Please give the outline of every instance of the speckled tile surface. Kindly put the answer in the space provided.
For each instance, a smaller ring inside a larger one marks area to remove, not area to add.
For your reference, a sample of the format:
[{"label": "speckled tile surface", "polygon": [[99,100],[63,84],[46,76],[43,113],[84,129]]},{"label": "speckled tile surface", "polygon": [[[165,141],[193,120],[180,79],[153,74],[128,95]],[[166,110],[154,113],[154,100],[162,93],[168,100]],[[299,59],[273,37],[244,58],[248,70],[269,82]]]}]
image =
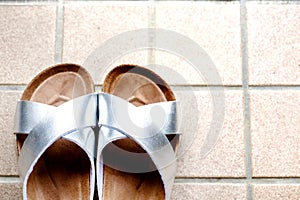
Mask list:
[{"label": "speckled tile surface", "polygon": [[[193,43],[198,45],[207,55],[202,54],[196,55],[200,61],[198,66],[194,66],[202,70],[206,70],[205,68],[208,63],[205,61],[208,56],[211,59],[215,68],[217,69],[222,81],[226,85],[242,85],[241,68],[241,54],[240,50],[241,44],[240,34],[239,3],[227,5],[203,2],[181,2],[175,4],[171,2],[160,2],[155,4],[156,8],[156,27],[158,28],[170,30],[189,38]],[[174,68],[179,74],[185,74],[189,78],[187,83],[200,84],[208,84],[205,80],[190,75],[194,73],[193,68],[189,67],[181,67],[186,65],[177,54],[177,59],[172,58],[172,49],[170,49],[171,53],[160,55],[160,52],[157,52],[156,59],[157,64],[160,64]],[[182,45],[180,41],[178,41],[178,45]],[[194,48],[188,50],[193,52]],[[194,59],[190,58],[189,62]]]},{"label": "speckled tile surface", "polygon": [[254,192],[253,199],[256,200],[293,200],[300,199],[300,183],[296,184],[281,184],[277,185],[273,184],[255,184],[253,187]]},{"label": "speckled tile surface", "polygon": [[261,5],[250,3],[247,4],[248,32],[249,72],[249,78],[250,84],[261,85],[259,84],[268,85],[274,85],[278,84],[287,85],[291,85],[300,84],[300,60],[299,56],[300,52],[300,39],[299,34],[300,24],[298,23],[300,20],[300,5]]},{"label": "speckled tile surface", "polygon": [[175,184],[173,190],[171,200],[183,200],[181,199],[198,200],[216,199],[231,200],[233,199],[238,200],[243,200],[247,199],[246,194],[246,185],[242,184],[241,185],[233,184],[207,184],[203,183],[199,184],[181,184],[177,183],[179,184]]},{"label": "speckled tile surface", "polygon": [[22,188],[21,183],[4,183],[0,182],[0,195],[2,200],[22,200]]},{"label": "speckled tile surface", "polygon": [[[119,34],[148,27],[148,5],[139,3],[137,5],[132,2],[127,4],[123,3],[113,3],[107,2],[94,5],[65,5],[64,10],[64,23],[63,56],[63,62],[74,62],[79,64],[83,64],[89,70],[97,84],[103,81],[102,75],[103,77],[108,70],[121,63],[134,64],[142,65],[147,64],[148,56],[147,51],[140,51],[131,46],[131,42],[134,38],[123,37]],[[121,45],[123,45],[131,49],[129,51],[125,51],[125,53],[118,52],[122,50]],[[148,43],[147,34],[146,37],[140,39],[146,43]],[[118,37],[122,38],[119,42]]]},{"label": "speckled tile surface", "polygon": [[27,84],[31,80],[32,76],[55,62],[55,34],[56,12],[56,7],[51,5],[35,6],[25,6],[27,5],[12,6],[0,5],[0,80],[0,84]]},{"label": "speckled tile surface", "polygon": [[[224,106],[224,121],[222,122],[220,132],[216,133],[211,131],[211,127],[215,127],[214,131],[216,131],[216,125],[214,125],[214,120],[221,120],[221,118],[214,118],[214,114],[222,112],[214,108],[212,104],[212,97],[209,91],[198,91],[194,92],[182,91],[176,93],[179,97],[178,99],[181,105],[182,119],[182,146],[179,152],[178,172],[176,176],[183,177],[245,177],[245,152],[242,104],[242,91],[225,91]],[[209,140],[210,137],[211,141],[215,141],[214,145],[205,146]],[[199,107],[196,111],[195,107]]]},{"label": "speckled tile surface", "polygon": [[0,108],[1,106],[0,113],[0,153],[1,151],[0,158],[0,175],[17,175],[17,153],[16,140],[15,136],[13,132],[13,122],[16,105],[17,100],[20,98],[20,92],[10,91],[0,91]]},{"label": "speckled tile surface", "polygon": [[253,164],[253,176],[258,177],[298,177],[300,174],[300,145],[299,147],[300,139],[300,127],[299,123],[300,119],[300,109],[299,105],[300,99],[300,91],[270,91],[267,90],[263,91],[250,91],[251,119],[252,154]]}]

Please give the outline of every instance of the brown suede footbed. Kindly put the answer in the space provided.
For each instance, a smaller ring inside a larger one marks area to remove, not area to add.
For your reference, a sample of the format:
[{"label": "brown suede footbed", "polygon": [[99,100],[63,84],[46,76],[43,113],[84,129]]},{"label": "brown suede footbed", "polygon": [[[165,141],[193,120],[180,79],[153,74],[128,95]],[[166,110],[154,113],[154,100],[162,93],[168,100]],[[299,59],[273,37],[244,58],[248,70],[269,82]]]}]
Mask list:
[{"label": "brown suede footbed", "polygon": [[[176,99],[170,88],[164,80],[154,73],[145,68],[133,65],[122,65],[112,70],[106,77],[102,91],[108,93],[113,94],[127,100],[129,100],[131,94],[127,95],[130,88],[137,90],[129,92],[134,94],[135,98],[130,102],[137,106],[164,101],[172,101]],[[164,200],[165,196],[163,184],[158,171],[143,173],[131,173],[120,171],[108,166],[104,166],[103,185],[103,200]],[[136,143],[129,139],[123,139],[115,142],[113,144],[127,151],[140,153],[145,151]],[[173,148],[175,149],[178,143],[178,137],[172,135],[167,137],[172,143]],[[110,153],[108,149],[103,156],[105,164],[105,157],[114,156],[114,159],[118,159],[118,155]]]},{"label": "brown suede footbed", "polygon": [[[27,186],[27,195],[29,200],[42,200],[65,199],[76,200],[89,199],[89,193],[95,191],[90,191],[90,162],[85,152],[75,144],[64,139],[60,139],[52,145],[46,151],[38,161],[34,168],[32,173],[29,178]],[[42,72],[31,81],[25,90],[20,100],[25,100],[39,102],[47,104],[51,96],[60,95],[66,96],[71,99],[83,95],[94,92],[94,88],[92,80],[90,76],[86,70],[77,65],[71,64],[66,64],[62,65],[58,65],[47,69]],[[23,134],[17,134],[18,151],[20,150],[27,136]],[[59,99],[55,103],[55,107],[67,101],[63,99]]]}]

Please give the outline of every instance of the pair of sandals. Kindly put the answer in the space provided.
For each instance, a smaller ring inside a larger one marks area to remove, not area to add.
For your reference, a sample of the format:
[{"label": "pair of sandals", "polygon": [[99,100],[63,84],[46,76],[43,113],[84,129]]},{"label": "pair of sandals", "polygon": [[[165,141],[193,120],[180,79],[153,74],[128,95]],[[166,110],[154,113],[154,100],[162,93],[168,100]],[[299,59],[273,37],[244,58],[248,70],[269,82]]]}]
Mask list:
[{"label": "pair of sandals", "polygon": [[101,92],[97,94],[94,89],[94,84],[90,75],[83,67],[73,64],[61,64],[46,69],[34,78],[24,91],[16,109],[14,130],[16,134],[19,154],[19,166],[20,176],[23,182],[23,199],[35,200],[40,199],[73,199],[134,200],[158,200],[169,199],[176,172],[176,163],[175,152],[179,142],[178,121],[178,105],[175,100],[175,96],[166,82],[153,72],[145,68],[133,65],[121,65],[110,71],[106,77]]}]

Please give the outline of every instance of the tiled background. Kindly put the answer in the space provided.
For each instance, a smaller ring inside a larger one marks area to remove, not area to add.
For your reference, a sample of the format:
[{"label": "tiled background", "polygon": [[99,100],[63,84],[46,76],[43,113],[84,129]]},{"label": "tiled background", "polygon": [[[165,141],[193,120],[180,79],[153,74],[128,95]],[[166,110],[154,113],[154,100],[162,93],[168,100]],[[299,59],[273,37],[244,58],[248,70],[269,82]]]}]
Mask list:
[{"label": "tiled background", "polygon": [[[201,157],[200,152],[205,136],[209,129],[212,116],[211,96],[206,81],[197,74],[189,63],[176,55],[161,51],[147,50],[134,51],[123,56],[112,60],[109,66],[101,66],[101,61],[97,64],[97,68],[89,67],[90,72],[101,71],[105,77],[105,72],[119,63],[133,63],[141,65],[155,63],[164,67],[152,67],[172,85],[178,98],[182,102],[184,109],[183,130],[194,141],[180,158],[176,181],[172,195],[172,200],[191,199],[281,199],[300,200],[300,21],[300,3],[296,1],[196,1],[191,2],[155,1],[124,2],[118,1],[15,1],[0,1],[0,157],[0,199],[21,199],[21,186],[16,167],[17,157],[15,138],[12,132],[13,117],[16,102],[28,82],[41,70],[56,63],[69,62],[84,64],[87,58],[105,41],[121,33],[142,28],[164,28],[185,35],[201,46],[210,57],[219,73],[224,86],[225,96],[225,112],[223,126],[216,144],[207,156]],[[195,108],[189,105],[197,105],[200,112],[196,117],[200,122],[196,129],[191,129],[191,118],[195,113]],[[167,71],[165,66],[182,75],[184,82],[173,78]],[[155,43],[156,35],[149,34],[145,39],[150,43]],[[95,77],[100,90],[102,77]],[[199,59],[204,59],[205,55],[199,55]],[[211,88],[222,88],[219,84]],[[189,96],[192,89],[194,98]]]}]

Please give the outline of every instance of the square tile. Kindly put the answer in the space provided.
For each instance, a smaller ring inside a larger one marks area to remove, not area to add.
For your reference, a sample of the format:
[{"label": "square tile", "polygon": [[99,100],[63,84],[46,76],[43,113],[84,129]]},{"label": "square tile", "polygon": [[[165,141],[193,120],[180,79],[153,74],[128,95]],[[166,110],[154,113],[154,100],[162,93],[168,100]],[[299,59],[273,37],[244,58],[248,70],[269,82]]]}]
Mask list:
[{"label": "square tile", "polygon": [[0,158],[0,175],[17,175],[17,151],[16,138],[13,132],[14,117],[16,106],[17,101],[20,97],[20,92],[4,91],[0,91],[0,102],[1,106],[0,113],[0,153],[1,151]]},{"label": "square tile", "polygon": [[253,199],[256,200],[293,200],[300,199],[300,184],[285,184],[275,185],[261,184],[255,184],[253,187]]},{"label": "square tile", "polygon": [[[179,159],[178,162],[177,177],[245,177],[245,155],[244,132],[243,101],[243,95],[242,91],[234,90],[226,90],[225,93],[224,121],[221,122],[222,115],[220,109],[214,110],[212,103],[212,97],[209,91],[198,91],[194,92],[180,91],[176,93],[181,106],[182,118],[182,136],[181,145],[178,154]],[[219,133],[216,124],[219,122],[221,123],[221,128]],[[219,118],[213,118],[214,113]],[[217,93],[219,98],[222,96]]]},{"label": "square tile", "polygon": [[205,200],[212,199],[233,200],[231,199],[240,200],[246,200],[247,198],[247,189],[245,185],[245,184],[238,185],[236,184],[212,184],[200,183],[202,184],[196,183],[178,183],[174,185],[173,190],[171,197],[171,200],[180,200],[184,199],[193,200]]},{"label": "square tile", "polygon": [[66,4],[64,8],[64,29],[63,62],[74,62],[79,64],[83,64],[92,75],[96,83],[98,84],[102,83],[102,78],[107,71],[118,63],[134,63],[140,65],[145,65],[148,60],[148,52],[142,51],[132,41],[141,40],[143,43],[148,44],[148,35],[146,31],[143,37],[136,38],[136,34],[135,30],[149,27],[148,26],[148,4],[128,2],[124,3],[108,2],[96,3],[95,2],[81,5],[73,4]]},{"label": "square tile", "polygon": [[[238,3],[224,4],[218,4],[210,2],[180,2],[175,4],[171,2],[159,2],[155,4],[156,24],[156,28],[172,31],[167,37],[174,39],[173,43],[167,47],[175,49],[161,49],[167,51],[160,56],[161,52],[156,52],[155,58],[156,64],[170,67],[185,77],[187,83],[183,83],[179,80],[173,80],[172,84],[199,84],[203,85],[210,84],[217,85],[221,84],[214,81],[208,82],[205,78],[205,72],[210,72],[212,67],[217,71],[224,85],[242,85],[241,67],[240,20],[240,8]],[[204,75],[204,80],[195,75],[195,67],[199,69]],[[189,38],[176,40],[176,33]],[[197,66],[193,67],[188,62],[196,63]],[[183,45],[188,47],[185,50],[181,49]],[[178,51],[180,55],[174,54]],[[156,43],[161,42],[156,40]],[[185,53],[190,51],[190,54]]]},{"label": "square tile", "polygon": [[0,195],[2,200],[22,200],[22,188],[21,183],[1,183],[0,181]]},{"label": "square tile", "polygon": [[263,5],[255,3],[247,3],[248,35],[249,70],[249,83],[253,85],[293,85],[300,84],[300,39],[299,35],[300,25],[300,5],[279,5],[273,4]]},{"label": "square tile", "polygon": [[54,63],[55,49],[55,39],[56,17],[56,6],[52,5],[36,6],[10,6],[0,5],[0,58],[1,56],[0,65],[0,83],[9,84],[26,84],[32,79],[32,74],[36,74],[44,68]]},{"label": "square tile", "polygon": [[299,105],[300,99],[300,91],[296,90],[273,91],[271,90],[252,90],[250,93],[251,121],[252,154],[253,174],[254,177],[300,177],[300,145],[300,127],[299,123],[300,119],[300,109]]}]

